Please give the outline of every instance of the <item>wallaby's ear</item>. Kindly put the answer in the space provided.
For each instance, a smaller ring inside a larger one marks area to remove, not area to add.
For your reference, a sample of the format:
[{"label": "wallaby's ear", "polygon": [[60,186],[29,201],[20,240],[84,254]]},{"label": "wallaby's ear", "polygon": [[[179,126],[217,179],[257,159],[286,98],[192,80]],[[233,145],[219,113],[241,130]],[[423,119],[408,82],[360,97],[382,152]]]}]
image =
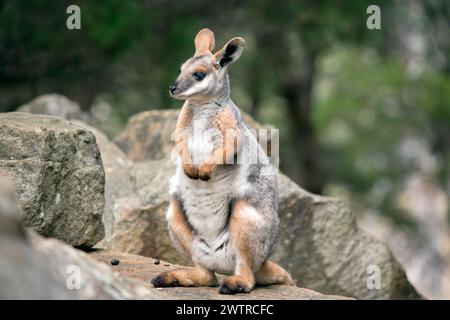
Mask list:
[{"label": "wallaby's ear", "polygon": [[240,56],[244,48],[245,44],[245,40],[240,37],[235,37],[226,43],[224,47],[220,50],[214,54],[213,61],[217,68],[222,68],[236,61]]},{"label": "wallaby's ear", "polygon": [[207,54],[211,54],[215,47],[215,42],[214,33],[210,30],[206,28],[200,30],[197,34],[195,38],[195,47],[196,51],[194,55],[195,56],[199,56]]}]

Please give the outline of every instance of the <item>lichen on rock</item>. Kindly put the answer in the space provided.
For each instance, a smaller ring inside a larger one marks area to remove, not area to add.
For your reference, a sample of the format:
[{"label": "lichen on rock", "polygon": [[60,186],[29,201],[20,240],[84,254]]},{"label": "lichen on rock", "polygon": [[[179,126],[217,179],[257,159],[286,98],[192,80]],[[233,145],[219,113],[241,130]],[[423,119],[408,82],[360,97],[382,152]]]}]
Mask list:
[{"label": "lichen on rock", "polygon": [[100,152],[96,143],[95,137],[90,131],[53,116],[33,115],[25,113],[1,113],[0,118],[0,169],[8,173],[13,179],[16,186],[19,203],[23,211],[25,224],[43,236],[56,238],[64,241],[73,246],[86,247],[91,247],[101,240],[104,235],[102,220],[104,204],[104,174]]}]

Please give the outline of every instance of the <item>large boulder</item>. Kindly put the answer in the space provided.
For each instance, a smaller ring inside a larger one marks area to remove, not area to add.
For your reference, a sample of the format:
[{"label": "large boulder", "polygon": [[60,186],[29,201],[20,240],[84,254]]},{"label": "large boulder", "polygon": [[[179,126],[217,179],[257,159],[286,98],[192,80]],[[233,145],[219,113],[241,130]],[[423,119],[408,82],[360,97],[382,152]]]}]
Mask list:
[{"label": "large boulder", "polygon": [[23,230],[21,224],[21,216],[20,209],[16,202],[15,188],[14,183],[9,175],[4,171],[0,170],[0,236],[7,235],[16,235],[21,234]]},{"label": "large boulder", "polygon": [[106,248],[122,252],[163,258],[182,264],[189,264],[189,261],[178,255],[173,249],[167,232],[165,214],[168,204],[168,189],[170,176],[174,169],[173,162],[165,160],[153,160],[138,162],[131,161],[123,152],[100,131],[80,121],[73,121],[73,123],[90,131],[95,135],[102,155],[106,181],[105,188],[105,205],[103,219],[105,230],[105,238],[95,247],[100,248]]},{"label": "large boulder", "polygon": [[[288,269],[299,285],[323,292],[351,296],[361,299],[416,299],[421,298],[413,286],[409,283],[403,268],[393,256],[387,246],[369,235],[357,226],[356,219],[348,204],[338,199],[311,194],[301,188],[280,172],[278,176],[279,199],[280,231],[278,245],[273,258]],[[375,284],[379,281],[379,287]]]},{"label": "large boulder", "polygon": [[16,111],[34,114],[50,115],[57,116],[66,120],[77,119],[85,121],[89,118],[87,114],[82,111],[80,105],[76,102],[70,99],[65,96],[58,94],[47,94],[39,96],[26,104],[19,107]]},{"label": "large boulder", "polygon": [[171,144],[166,142],[171,141],[171,137],[176,121],[173,116],[174,110],[162,110],[158,111],[141,112],[131,117],[128,122],[127,127],[114,141],[127,155],[131,160],[142,161],[148,159],[163,159],[169,154],[172,148]]},{"label": "large boulder", "polygon": [[0,173],[0,299],[140,299],[166,299],[171,297],[152,288],[148,285],[142,284],[130,278],[121,276],[110,267],[85,253],[58,240],[44,238],[32,231],[27,231],[22,224],[20,210],[15,201],[15,189],[11,180],[7,175]]},{"label": "large boulder", "polygon": [[65,289],[62,284],[55,280],[50,271],[45,268],[46,261],[44,257],[38,253],[31,247],[26,238],[26,232],[21,223],[21,215],[15,199],[15,188],[13,183],[9,176],[5,173],[0,171],[0,299],[68,299],[76,297],[73,293]]},{"label": "large boulder", "polygon": [[[281,228],[277,247],[273,258],[287,268],[299,285],[329,294],[339,294],[364,299],[412,299],[421,297],[408,281],[402,267],[392,255],[386,245],[376,240],[358,228],[354,214],[346,203],[338,199],[314,195],[302,189],[283,174],[278,174]],[[105,216],[113,215],[121,221],[119,236],[111,234],[112,246],[129,252],[163,258],[175,263],[185,263],[184,259],[177,255],[170,243],[167,233],[165,214],[168,204],[168,182],[175,169],[169,157],[171,148],[170,133],[174,128],[178,111],[173,110],[143,112],[132,117],[125,131],[115,140],[125,153],[133,160],[140,161],[133,165],[135,174],[131,173],[131,179],[140,191],[131,192],[131,198],[116,199],[117,203],[115,212],[105,212]],[[130,246],[131,242],[141,242],[141,246]],[[380,288],[375,284],[380,280]],[[379,275],[379,279],[372,278]],[[109,154],[102,155],[107,158]]]},{"label": "large boulder", "polygon": [[64,241],[72,246],[83,247],[91,247],[101,240],[104,235],[102,220],[104,204],[104,174],[101,157],[94,135],[87,130],[56,117],[21,113],[1,113],[0,118],[0,168],[7,172],[14,180],[17,187],[18,200],[23,211],[25,225],[46,237],[53,237]]}]

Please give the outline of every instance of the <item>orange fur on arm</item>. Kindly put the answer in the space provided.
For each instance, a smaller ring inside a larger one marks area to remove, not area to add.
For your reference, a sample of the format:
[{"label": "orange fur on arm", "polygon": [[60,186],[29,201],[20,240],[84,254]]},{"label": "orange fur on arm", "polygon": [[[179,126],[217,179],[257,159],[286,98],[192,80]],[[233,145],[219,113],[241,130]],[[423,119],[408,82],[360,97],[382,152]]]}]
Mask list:
[{"label": "orange fur on arm", "polygon": [[231,111],[227,109],[225,109],[217,115],[214,121],[215,127],[221,132],[220,146],[213,151],[210,157],[199,166],[198,177],[203,180],[209,180],[217,165],[220,164],[232,164],[236,153],[237,153],[240,146],[240,133],[235,119]]},{"label": "orange fur on arm", "polygon": [[240,133],[234,116],[230,110],[226,109],[220,113],[219,113],[215,119],[215,124],[216,128],[220,130],[221,136],[220,146],[214,150],[210,158],[205,162],[210,165],[225,164],[231,164],[235,156],[239,149],[241,140]]},{"label": "orange fur on arm", "polygon": [[191,164],[192,162],[189,153],[187,145],[187,135],[186,128],[190,123],[192,119],[192,111],[188,106],[184,105],[181,110],[177,120],[176,129],[175,142],[177,146],[177,150],[182,159],[183,164]]},{"label": "orange fur on arm", "polygon": [[190,107],[185,104],[182,108],[179,115],[177,122],[175,134],[175,139],[177,150],[182,160],[183,168],[184,171],[187,176],[193,179],[198,179],[199,170],[193,163],[190,155],[187,143],[188,134],[187,127],[190,123],[192,119],[192,111]]}]

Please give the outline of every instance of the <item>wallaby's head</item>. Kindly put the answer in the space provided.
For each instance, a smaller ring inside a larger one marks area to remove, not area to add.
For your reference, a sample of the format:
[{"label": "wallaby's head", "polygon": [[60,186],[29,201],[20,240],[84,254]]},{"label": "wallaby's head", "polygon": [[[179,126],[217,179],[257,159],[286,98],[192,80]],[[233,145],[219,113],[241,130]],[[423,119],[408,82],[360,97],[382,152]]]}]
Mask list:
[{"label": "wallaby's head", "polygon": [[195,37],[195,55],[182,64],[180,69],[180,73],[175,82],[170,86],[169,91],[171,96],[178,99],[207,100],[213,99],[216,97],[224,96],[229,94],[229,82],[228,78],[227,67],[239,58],[245,45],[244,39],[239,37],[234,38],[228,41],[223,48],[214,53],[215,42],[214,33],[208,29],[201,29]]}]

